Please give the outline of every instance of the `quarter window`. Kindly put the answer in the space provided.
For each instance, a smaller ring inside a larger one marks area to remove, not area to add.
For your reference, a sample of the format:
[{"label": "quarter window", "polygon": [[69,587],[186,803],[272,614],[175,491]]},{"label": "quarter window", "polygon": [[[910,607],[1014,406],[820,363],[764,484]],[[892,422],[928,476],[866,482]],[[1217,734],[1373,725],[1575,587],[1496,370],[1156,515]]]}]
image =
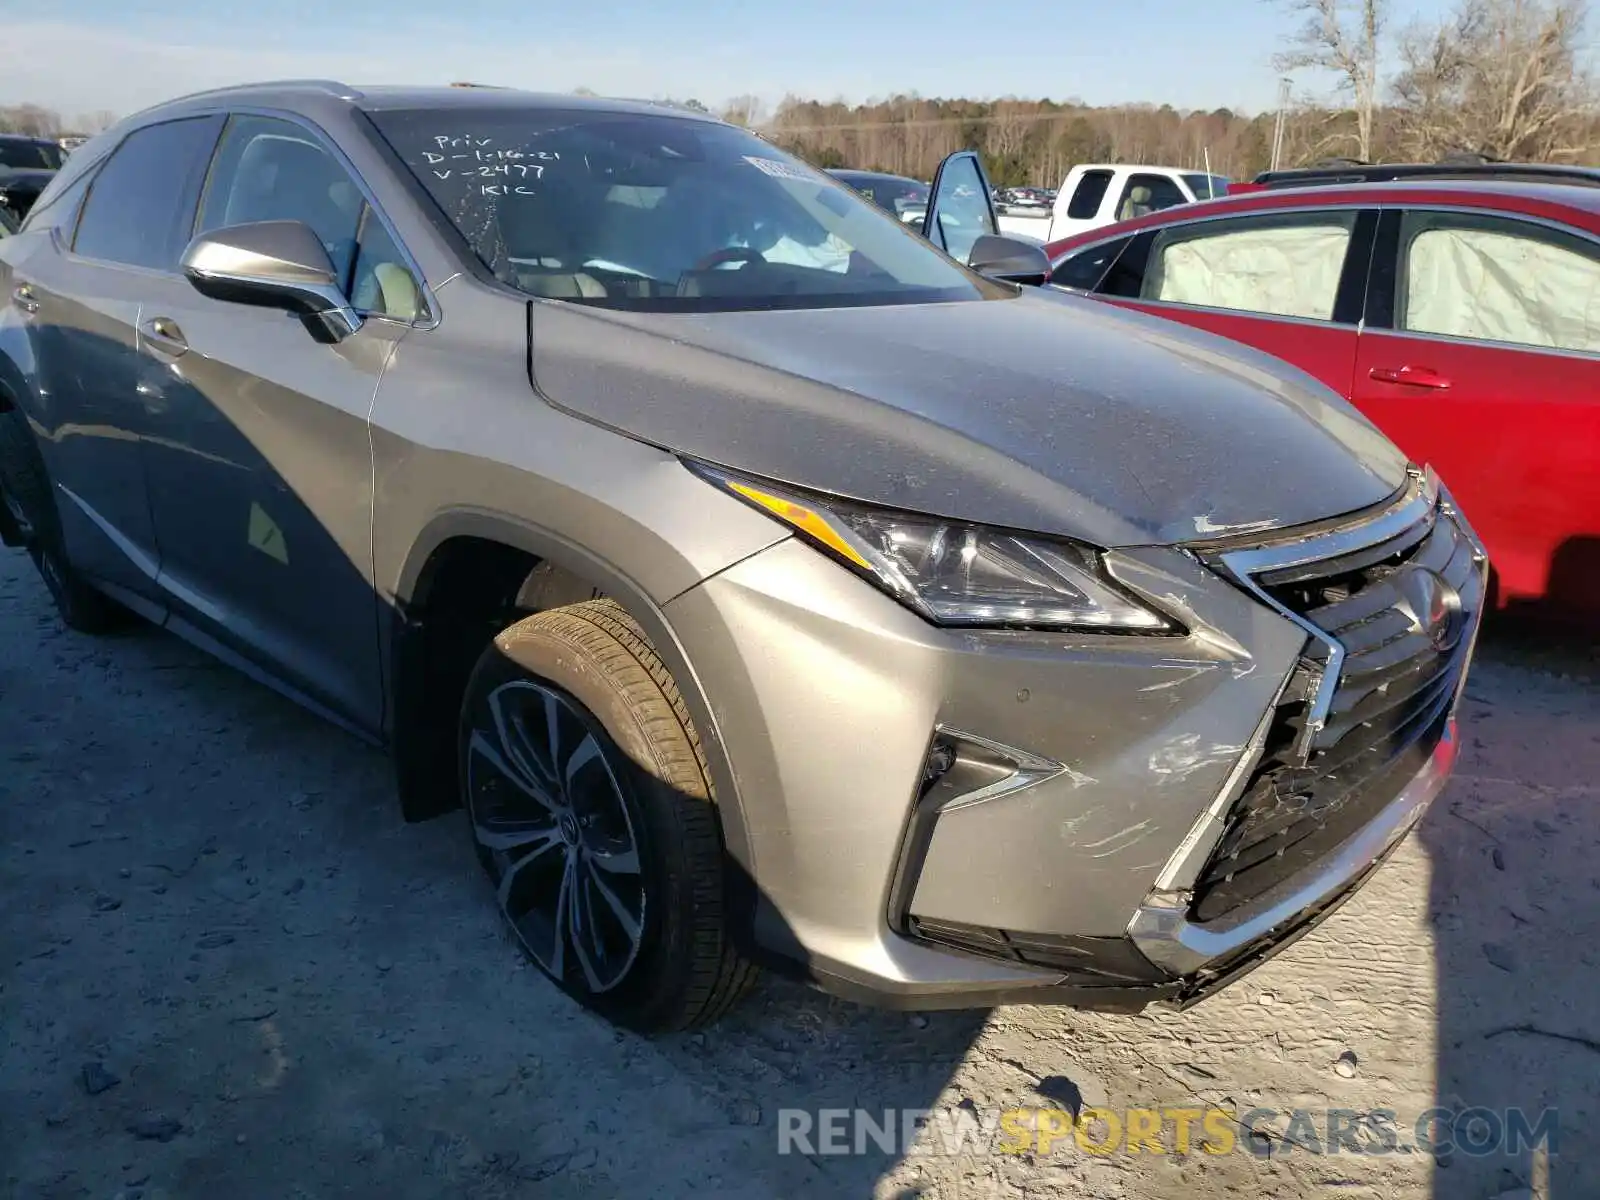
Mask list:
[{"label": "quarter window", "polygon": [[146,126],[129,134],[95,175],[77,227],[74,249],[80,256],[140,267],[174,270],[190,235],[196,196],[220,128],[220,117],[199,117]]},{"label": "quarter window", "polygon": [[99,163],[85,163],[73,173],[77,165],[59,172],[29,211],[25,226],[31,230],[54,228],[61,230],[66,240],[70,243],[79,211]]},{"label": "quarter window", "polygon": [[1162,230],[1156,238],[1140,294],[1143,299],[1317,320],[1331,320],[1357,214],[1354,209],[1344,212],[1325,212],[1186,224]]},{"label": "quarter window", "polygon": [[1600,353],[1600,247],[1579,237],[1516,220],[1465,214],[1418,212],[1406,214],[1401,227],[1402,264],[1396,295],[1397,327],[1413,332],[1545,348]]},{"label": "quarter window", "polygon": [[424,315],[420,290],[396,242],[374,210],[368,205],[363,216],[350,293],[352,306],[360,311],[407,322],[415,321]]}]

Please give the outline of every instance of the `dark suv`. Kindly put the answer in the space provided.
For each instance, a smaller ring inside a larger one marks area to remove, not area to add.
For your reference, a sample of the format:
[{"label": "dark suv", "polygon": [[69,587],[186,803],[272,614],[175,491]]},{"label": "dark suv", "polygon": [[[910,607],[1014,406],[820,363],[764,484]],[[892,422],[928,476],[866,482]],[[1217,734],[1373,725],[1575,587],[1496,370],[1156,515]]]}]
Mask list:
[{"label": "dark suv", "polygon": [[65,153],[57,142],[47,139],[15,134],[0,134],[0,211],[0,219],[7,213],[17,222],[25,217],[35,201],[63,164]]}]

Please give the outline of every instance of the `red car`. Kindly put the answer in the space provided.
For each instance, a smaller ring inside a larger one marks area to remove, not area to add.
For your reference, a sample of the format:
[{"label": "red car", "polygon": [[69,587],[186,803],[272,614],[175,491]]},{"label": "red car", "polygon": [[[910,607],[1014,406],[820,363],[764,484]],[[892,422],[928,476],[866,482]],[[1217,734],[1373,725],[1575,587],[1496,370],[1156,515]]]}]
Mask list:
[{"label": "red car", "polygon": [[1051,243],[1052,283],[1224,335],[1298,365],[1349,399],[1412,458],[1435,468],[1487,545],[1495,569],[1498,602],[1537,601],[1590,616],[1600,613],[1600,171],[1505,167],[1429,179],[1426,169],[1392,169],[1390,181],[1321,186],[1245,185],[1242,194],[1164,211]]}]

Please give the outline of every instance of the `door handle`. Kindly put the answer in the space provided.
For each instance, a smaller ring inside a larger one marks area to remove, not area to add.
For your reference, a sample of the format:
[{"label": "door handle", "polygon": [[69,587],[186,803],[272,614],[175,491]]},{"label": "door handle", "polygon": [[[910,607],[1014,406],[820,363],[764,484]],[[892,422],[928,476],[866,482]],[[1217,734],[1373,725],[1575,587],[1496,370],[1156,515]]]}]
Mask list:
[{"label": "door handle", "polygon": [[20,284],[13,291],[12,298],[16,306],[22,311],[30,314],[37,313],[41,307],[31,286],[27,284]]},{"label": "door handle", "polygon": [[1407,365],[1396,368],[1382,367],[1373,367],[1369,373],[1370,378],[1376,381],[1406,386],[1438,390],[1448,389],[1451,385],[1450,380],[1432,368]]},{"label": "door handle", "polygon": [[142,322],[140,326],[141,336],[156,350],[170,357],[178,357],[187,352],[189,348],[180,328],[170,318],[156,317]]}]

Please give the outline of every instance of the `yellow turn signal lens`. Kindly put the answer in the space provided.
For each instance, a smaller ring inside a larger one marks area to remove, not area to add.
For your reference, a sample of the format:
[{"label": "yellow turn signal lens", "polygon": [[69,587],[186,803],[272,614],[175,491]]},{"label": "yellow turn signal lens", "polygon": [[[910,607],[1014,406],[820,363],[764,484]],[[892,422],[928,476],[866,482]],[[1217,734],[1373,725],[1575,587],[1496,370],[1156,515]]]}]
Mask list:
[{"label": "yellow turn signal lens", "polygon": [[786,498],[765,492],[739,481],[727,480],[727,486],[830,549],[848,561],[866,570],[872,571],[872,565],[839,534],[823,517],[813,510]]}]

